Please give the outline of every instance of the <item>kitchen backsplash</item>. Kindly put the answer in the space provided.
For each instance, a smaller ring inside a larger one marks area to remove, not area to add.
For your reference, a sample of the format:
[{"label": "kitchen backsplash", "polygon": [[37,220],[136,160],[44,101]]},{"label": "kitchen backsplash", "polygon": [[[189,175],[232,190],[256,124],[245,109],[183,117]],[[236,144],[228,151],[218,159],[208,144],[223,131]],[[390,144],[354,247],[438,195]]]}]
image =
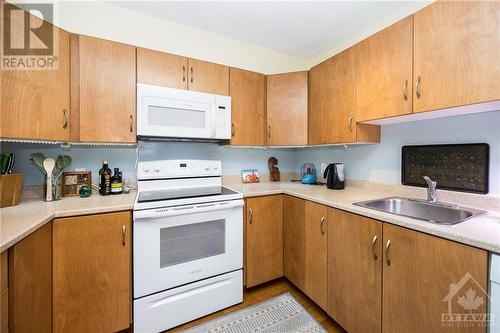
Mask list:
[{"label": "kitchen backsplash", "polygon": [[490,162],[489,195],[500,196],[500,111],[486,113],[428,120],[381,126],[381,144],[352,146],[345,148],[332,148],[328,147],[303,149],[297,152],[297,163],[312,162],[318,166],[322,163],[335,162],[343,162],[345,167],[345,175],[347,179],[354,179],[367,180],[379,183],[401,184],[401,147],[405,145],[424,144],[469,143],[488,143],[490,147]]},{"label": "kitchen backsplash", "polygon": [[257,168],[263,174],[268,174],[267,159],[274,155],[279,161],[278,166],[282,172],[298,172],[301,164],[305,162],[314,162],[319,173],[321,163],[336,162],[344,162],[346,179],[360,179],[384,183],[399,184],[401,180],[401,146],[412,144],[467,143],[483,142],[490,144],[490,195],[500,196],[500,111],[486,113],[382,126],[382,140],[380,144],[370,145],[350,146],[346,149],[337,146],[312,148],[290,149],[237,148],[210,143],[190,143],[140,142],[137,148],[123,147],[87,147],[75,146],[65,151],[54,145],[36,144],[2,143],[1,151],[16,152],[16,163],[14,171],[24,174],[24,185],[41,185],[43,181],[42,176],[29,162],[30,154],[34,152],[40,152],[53,157],[62,154],[70,155],[73,160],[69,169],[84,168],[92,171],[94,182],[103,160],[108,160],[111,168],[118,167],[123,171],[124,178],[128,181],[135,181],[136,150],[141,160],[167,159],[222,159],[224,175],[239,175],[241,170],[247,168]]}]

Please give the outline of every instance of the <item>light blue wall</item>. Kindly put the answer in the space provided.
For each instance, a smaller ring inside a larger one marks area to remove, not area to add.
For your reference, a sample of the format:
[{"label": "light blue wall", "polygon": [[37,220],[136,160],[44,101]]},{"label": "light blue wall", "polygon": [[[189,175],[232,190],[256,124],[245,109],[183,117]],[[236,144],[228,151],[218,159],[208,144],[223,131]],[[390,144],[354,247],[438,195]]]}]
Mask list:
[{"label": "light blue wall", "polygon": [[55,158],[60,154],[72,156],[72,164],[66,169],[83,168],[92,171],[94,182],[97,181],[97,174],[102,165],[102,160],[108,160],[110,168],[118,167],[122,170],[124,178],[128,180],[135,180],[136,151],[142,161],[161,159],[222,159],[223,173],[227,175],[239,175],[242,169],[251,168],[256,168],[262,173],[268,173],[267,159],[274,155],[279,161],[278,167],[285,172],[298,171],[294,150],[288,149],[272,149],[254,148],[250,149],[229,147],[211,143],[179,143],[157,142],[141,142],[137,148],[97,147],[89,147],[73,146],[68,150],[64,150],[55,145],[37,144],[1,143],[1,152],[16,152],[16,161],[14,171],[24,174],[24,185],[40,185],[44,182],[42,175],[29,161],[31,153],[40,152],[49,157]]},{"label": "light blue wall", "polygon": [[24,183],[30,185],[42,184],[42,177],[38,170],[29,164],[29,155],[33,152],[41,152],[49,156],[55,157],[59,154],[72,155],[73,161],[69,169],[77,167],[90,169],[95,176],[100,168],[102,159],[108,160],[111,168],[120,166],[126,179],[135,179],[136,150],[141,160],[168,159],[222,159],[224,175],[238,175],[243,168],[257,168],[262,173],[267,173],[267,159],[272,156],[278,157],[280,170],[284,172],[299,171],[299,165],[305,162],[312,162],[316,164],[319,172],[320,163],[341,162],[345,164],[346,178],[369,180],[388,183],[400,183],[401,146],[411,144],[468,143],[485,142],[490,145],[490,194],[500,196],[500,111],[486,113],[382,126],[382,143],[375,145],[351,146],[346,150],[341,147],[331,147],[292,149],[235,148],[208,143],[181,143],[147,142],[140,143],[138,148],[80,147],[73,147],[67,152],[53,146],[38,144],[24,144],[2,143],[1,147],[2,151],[14,151],[17,155],[15,171],[24,174]]},{"label": "light blue wall", "polygon": [[319,166],[320,163],[341,162],[345,164],[346,178],[370,180],[377,182],[392,183],[399,184],[401,177],[401,149],[402,145],[423,144],[471,143],[488,143],[490,147],[490,194],[500,196],[500,111],[486,113],[404,123],[383,126],[381,132],[381,143],[376,145],[351,146],[346,150],[340,147],[316,148],[301,149],[297,154],[297,163],[312,162]]}]

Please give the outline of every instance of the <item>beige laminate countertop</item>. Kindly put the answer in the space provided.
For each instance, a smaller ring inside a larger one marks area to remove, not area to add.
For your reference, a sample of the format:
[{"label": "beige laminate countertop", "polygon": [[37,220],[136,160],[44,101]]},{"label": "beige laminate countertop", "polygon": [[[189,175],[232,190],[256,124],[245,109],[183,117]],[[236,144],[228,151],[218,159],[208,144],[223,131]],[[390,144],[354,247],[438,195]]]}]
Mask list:
[{"label": "beige laminate countertop", "polygon": [[[226,182],[224,185],[237,191],[242,192],[245,197],[279,194],[286,194],[354,213],[385,222],[430,234],[494,252],[500,253],[500,212],[495,210],[453,226],[440,225],[430,222],[382,212],[353,205],[354,202],[394,196],[407,196],[425,199],[425,188],[410,188],[411,194],[407,192],[401,193],[398,187],[382,186],[379,190],[372,188],[363,188],[347,187],[343,190],[330,190],[323,186],[304,185],[287,181],[281,182],[267,182],[252,184],[244,184],[236,182]],[[438,191],[438,195],[442,194],[444,202],[446,197],[445,191]],[[471,198],[479,198],[476,194]],[[478,206],[468,205],[473,208]]]},{"label": "beige laminate countertop", "polygon": [[46,202],[41,199],[28,199],[22,200],[17,206],[2,208],[0,210],[0,252],[4,251],[22,239],[54,218],[101,213],[126,210],[132,210],[135,199],[136,191],[131,191],[129,194],[111,195],[105,197],[95,194],[88,198],[72,197],[63,198],[58,201]]},{"label": "beige laminate countertop", "polygon": [[[265,182],[254,184],[244,184],[232,181],[224,181],[224,185],[242,193],[246,197],[280,194],[287,194],[382,221],[466,244],[494,252],[500,253],[500,210],[496,209],[490,211],[485,215],[474,218],[454,226],[439,225],[429,222],[382,212],[353,205],[355,202],[391,196],[397,196],[425,198],[425,189],[417,188],[381,186],[359,186],[347,187],[343,190],[330,190],[323,186],[304,185],[287,181],[277,182]],[[62,200],[48,203],[38,199],[30,199],[22,200],[18,206],[4,208],[0,209],[0,252],[4,251],[46,223],[55,218],[127,210],[132,210],[136,194],[134,190],[128,194],[103,197],[95,194],[89,198],[83,199],[77,197],[63,198]],[[469,205],[461,202],[450,192],[447,197],[446,191],[440,191],[443,200],[471,207],[485,209],[480,205],[471,204],[478,198],[484,202],[482,196],[472,196]],[[489,202],[493,202],[494,208],[499,208],[495,198]]]}]

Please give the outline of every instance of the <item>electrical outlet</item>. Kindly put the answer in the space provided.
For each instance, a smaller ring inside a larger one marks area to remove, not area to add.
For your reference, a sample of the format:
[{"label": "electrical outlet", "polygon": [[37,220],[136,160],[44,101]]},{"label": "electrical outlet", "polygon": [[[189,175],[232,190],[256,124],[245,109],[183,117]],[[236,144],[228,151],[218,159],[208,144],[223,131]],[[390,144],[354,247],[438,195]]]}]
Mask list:
[{"label": "electrical outlet", "polygon": [[326,168],[326,163],[321,163],[320,165],[320,169],[321,171],[320,170],[321,175],[323,175]]}]

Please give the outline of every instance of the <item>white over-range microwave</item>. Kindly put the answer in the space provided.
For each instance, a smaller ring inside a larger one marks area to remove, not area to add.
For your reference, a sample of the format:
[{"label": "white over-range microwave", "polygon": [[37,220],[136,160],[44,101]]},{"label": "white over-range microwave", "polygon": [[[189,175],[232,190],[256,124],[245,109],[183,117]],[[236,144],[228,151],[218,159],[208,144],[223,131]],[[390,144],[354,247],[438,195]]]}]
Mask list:
[{"label": "white over-range microwave", "polygon": [[139,138],[175,139],[212,140],[225,140],[231,138],[231,97],[191,91],[144,84],[137,84],[137,134]]}]

